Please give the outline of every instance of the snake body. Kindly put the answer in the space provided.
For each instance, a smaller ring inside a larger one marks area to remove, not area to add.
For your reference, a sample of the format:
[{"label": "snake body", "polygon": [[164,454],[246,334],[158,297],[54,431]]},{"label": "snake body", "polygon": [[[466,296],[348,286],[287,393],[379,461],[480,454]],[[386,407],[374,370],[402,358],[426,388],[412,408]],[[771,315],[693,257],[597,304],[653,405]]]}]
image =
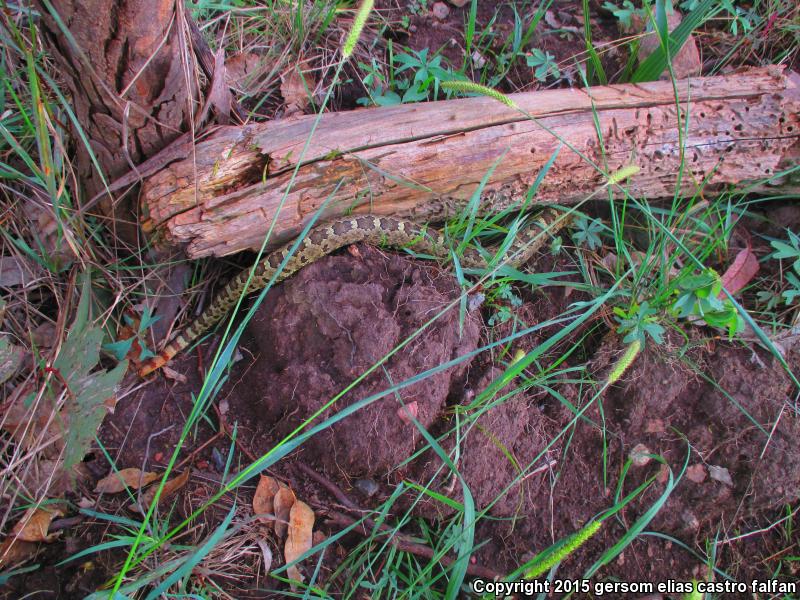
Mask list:
[{"label": "snake body", "polygon": [[[404,219],[382,216],[364,215],[341,218],[313,228],[292,253],[295,242],[291,242],[274,251],[257,263],[253,269],[245,269],[232,279],[200,316],[190,324],[186,330],[174,337],[160,353],[142,364],[138,374],[143,377],[160,368],[202,334],[218,323],[235,305],[243,292],[264,289],[275,275],[275,284],[286,279],[307,265],[340,248],[355,243],[363,242],[375,245],[412,249],[416,252],[442,259],[447,258],[450,254],[443,235],[439,232]],[[564,226],[567,220],[564,214],[552,209],[546,209],[532,224],[521,230],[507,252],[512,265],[523,265],[542,245],[547,238],[540,234],[544,228],[552,232]],[[480,269],[487,268],[487,262],[477,250],[468,247],[459,258],[462,267]]]}]

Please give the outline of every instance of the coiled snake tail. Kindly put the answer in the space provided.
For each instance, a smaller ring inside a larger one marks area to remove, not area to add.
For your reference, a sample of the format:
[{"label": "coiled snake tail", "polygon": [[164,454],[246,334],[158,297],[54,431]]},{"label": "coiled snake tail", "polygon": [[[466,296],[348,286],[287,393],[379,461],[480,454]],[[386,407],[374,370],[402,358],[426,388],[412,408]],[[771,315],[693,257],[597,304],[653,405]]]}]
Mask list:
[{"label": "coiled snake tail", "polygon": [[[158,355],[143,363],[138,373],[145,376],[162,367],[197,338],[219,322],[235,305],[247,286],[248,292],[264,289],[283,263],[283,268],[275,278],[275,284],[291,276],[305,266],[342,247],[360,242],[397,248],[411,248],[416,252],[442,259],[448,258],[449,250],[441,233],[407,220],[391,217],[365,215],[338,219],[311,229],[294,253],[290,256],[294,241],[274,251],[257,263],[248,287],[251,269],[246,269],[231,280],[206,310],[181,333],[174,337]],[[543,244],[547,237],[540,234],[544,228],[554,232],[565,226],[569,218],[554,209],[546,209],[532,225],[521,230],[508,250],[512,265],[523,265]],[[480,269],[487,267],[487,263],[477,250],[470,248],[459,258],[463,267]]]}]

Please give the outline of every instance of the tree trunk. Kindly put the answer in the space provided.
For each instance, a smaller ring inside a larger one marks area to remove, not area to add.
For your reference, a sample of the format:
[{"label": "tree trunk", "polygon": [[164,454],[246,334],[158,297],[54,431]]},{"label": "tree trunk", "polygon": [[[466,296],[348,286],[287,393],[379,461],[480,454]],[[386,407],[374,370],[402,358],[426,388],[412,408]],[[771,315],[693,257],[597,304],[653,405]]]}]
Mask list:
[{"label": "tree trunk", "polygon": [[[424,220],[442,217],[463,205],[494,165],[481,210],[487,212],[502,209],[521,199],[548,161],[556,157],[540,186],[535,202],[576,203],[589,196],[607,197],[606,180],[597,167],[612,172],[631,163],[639,168],[626,187],[635,197],[671,197],[673,193],[715,195],[729,186],[768,178],[800,156],[800,88],[796,75],[771,67],[725,76],[661,82],[516,94],[510,97],[535,120],[493,99],[483,97],[323,114],[306,149],[305,145],[317,117],[311,115],[295,119],[219,129],[201,142],[176,144],[169,149],[169,165],[149,174],[142,188],[144,228],[165,246],[185,245],[189,256],[223,255],[260,247],[274,217],[278,216],[270,246],[296,235],[315,212],[324,206],[325,216],[341,215],[349,211],[412,215]],[[678,91],[682,117],[679,125],[674,89]],[[611,185],[611,194],[619,198],[623,189]],[[289,184],[298,161],[301,165],[290,189]],[[784,191],[792,184],[778,181]]]},{"label": "tree trunk", "polygon": [[[49,0],[39,0],[35,3],[42,17],[42,30],[50,52],[56,59],[83,134],[73,129],[76,157],[75,162],[77,175],[87,197],[91,198],[103,192],[107,183],[127,173],[191,129],[192,117],[198,106],[197,67],[185,35],[185,23],[182,1],[176,0],[65,0],[53,3]],[[125,204],[113,203],[109,194],[101,199],[100,206],[105,215],[114,217],[119,232],[129,237],[135,232],[136,217]],[[119,226],[126,221],[132,226],[121,232]],[[84,136],[89,142],[91,152],[81,140]],[[92,153],[101,170],[95,168]]]}]

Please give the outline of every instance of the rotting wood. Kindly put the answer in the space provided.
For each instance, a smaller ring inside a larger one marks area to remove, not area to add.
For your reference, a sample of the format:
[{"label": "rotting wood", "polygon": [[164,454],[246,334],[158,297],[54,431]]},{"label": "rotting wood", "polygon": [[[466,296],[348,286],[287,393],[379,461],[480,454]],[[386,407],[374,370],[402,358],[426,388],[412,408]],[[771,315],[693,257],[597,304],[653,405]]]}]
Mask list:
[{"label": "rotting wood", "polygon": [[[142,191],[144,229],[163,245],[185,245],[189,256],[223,255],[260,247],[274,216],[279,212],[270,247],[295,235],[328,198],[325,216],[338,216],[348,211],[415,216],[424,220],[441,218],[465,203],[493,164],[498,163],[487,186],[481,211],[499,210],[519,200],[556,150],[559,154],[540,186],[535,202],[571,204],[597,192],[606,183],[602,174],[577,154],[576,150],[610,172],[633,163],[641,168],[626,187],[635,197],[671,197],[674,193],[714,195],[729,186],[767,178],[789,165],[800,155],[800,86],[797,75],[773,66],[725,76],[650,83],[524,93],[510,97],[536,121],[490,98],[481,97],[326,114],[320,120],[308,147],[303,151],[316,117],[218,129],[193,148],[188,144],[168,149],[177,159],[145,180]],[[293,185],[283,200],[294,168],[303,157]],[[679,135],[676,89],[684,118]],[[779,190],[792,188],[789,182],[776,182]]]}]

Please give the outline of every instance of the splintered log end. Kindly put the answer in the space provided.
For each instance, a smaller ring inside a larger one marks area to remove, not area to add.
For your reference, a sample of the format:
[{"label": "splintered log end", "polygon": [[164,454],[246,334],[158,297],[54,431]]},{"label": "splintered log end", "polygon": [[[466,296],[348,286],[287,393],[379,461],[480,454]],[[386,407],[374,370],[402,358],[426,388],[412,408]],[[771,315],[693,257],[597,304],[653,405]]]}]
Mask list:
[{"label": "splintered log end", "polygon": [[495,168],[485,188],[480,210],[485,213],[513,206],[552,160],[534,201],[571,204],[596,194],[608,182],[598,165],[610,172],[633,164],[640,170],[626,182],[627,191],[636,197],[659,198],[680,194],[713,196],[732,186],[761,182],[753,191],[784,191],[797,184],[775,177],[800,154],[800,87],[798,75],[775,66],[724,76],[661,82],[514,94],[514,103],[535,115],[533,120],[489,98],[476,98],[325,114],[308,142],[315,116],[245,126],[222,128],[185,150],[184,155],[144,181],[142,197],[146,229],[164,245],[183,246],[189,256],[226,255],[246,249],[259,249],[275,219],[270,248],[296,235],[317,210],[327,218],[355,211],[412,216],[422,221],[442,219],[464,206],[489,170]]}]

